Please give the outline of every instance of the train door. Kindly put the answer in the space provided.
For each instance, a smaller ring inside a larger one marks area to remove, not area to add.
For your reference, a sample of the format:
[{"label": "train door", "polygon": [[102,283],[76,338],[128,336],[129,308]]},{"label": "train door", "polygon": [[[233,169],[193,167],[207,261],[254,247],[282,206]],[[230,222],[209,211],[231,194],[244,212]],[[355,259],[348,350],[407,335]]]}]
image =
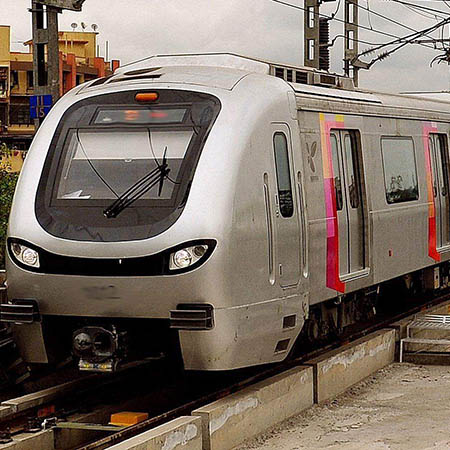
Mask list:
[{"label": "train door", "polygon": [[365,268],[365,240],[364,205],[361,194],[361,174],[359,153],[360,149],[359,140],[359,135],[356,131],[342,130],[332,130],[330,135],[334,178],[336,202],[339,232],[339,265],[341,277],[357,272]]},{"label": "train door", "polygon": [[292,147],[289,127],[284,124],[273,124],[273,148],[276,178],[275,209],[276,249],[277,270],[281,286],[285,287],[295,285],[299,282],[300,272],[300,249],[299,222],[297,216],[298,212],[294,199],[293,180]]},{"label": "train door", "polygon": [[429,144],[431,163],[433,186],[433,192],[436,214],[436,244],[437,248],[443,247],[450,244],[449,193],[449,158],[446,138],[446,134],[429,134]]}]

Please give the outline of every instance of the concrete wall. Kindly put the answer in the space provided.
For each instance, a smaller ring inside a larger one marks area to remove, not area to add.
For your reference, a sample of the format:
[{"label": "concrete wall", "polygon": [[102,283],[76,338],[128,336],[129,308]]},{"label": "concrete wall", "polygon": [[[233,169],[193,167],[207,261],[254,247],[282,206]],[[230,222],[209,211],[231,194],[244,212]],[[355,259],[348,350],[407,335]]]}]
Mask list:
[{"label": "concrete wall", "polygon": [[108,448],[111,450],[202,450],[202,441],[201,420],[197,417],[181,417],[168,423],[155,428],[142,434]]},{"label": "concrete wall", "polygon": [[381,368],[393,362],[395,355],[395,330],[381,330],[338,349],[327,353],[327,354],[307,362],[314,369],[314,399],[316,403],[320,403],[341,393],[351,386],[360,381]]},{"label": "concrete wall", "polygon": [[228,450],[239,444],[245,440],[290,417],[299,413],[313,404],[313,377],[312,368],[293,368],[284,373],[268,379],[235,394],[207,405],[192,412],[192,415],[202,417],[202,423],[204,443],[204,450]]},{"label": "concrete wall", "polygon": [[[394,360],[395,334],[394,328],[379,331],[320,357],[309,361],[307,366],[296,367],[215,402],[204,406],[192,412],[192,417],[182,417],[109,448],[113,450],[229,450],[278,423],[310,407],[314,401],[319,402],[332,398]],[[22,439],[15,438],[15,443],[0,445],[0,449],[30,450],[32,449],[53,450],[54,435],[48,436],[45,432]]]}]

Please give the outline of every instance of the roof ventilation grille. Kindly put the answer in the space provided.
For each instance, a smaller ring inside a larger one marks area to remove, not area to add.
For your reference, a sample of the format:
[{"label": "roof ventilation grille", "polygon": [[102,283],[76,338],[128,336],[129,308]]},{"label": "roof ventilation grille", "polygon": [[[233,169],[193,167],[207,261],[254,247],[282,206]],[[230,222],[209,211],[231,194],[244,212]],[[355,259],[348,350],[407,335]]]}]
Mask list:
[{"label": "roof ventilation grille", "polygon": [[298,71],[295,71],[296,76],[295,78],[295,82],[298,83],[304,84],[308,84],[308,72],[300,71],[296,70]]},{"label": "roof ventilation grille", "polygon": [[275,77],[276,77],[280,78],[285,79],[285,72],[284,68],[279,67],[275,67]]},{"label": "roof ventilation grille", "polygon": [[325,74],[314,74],[314,84],[319,85],[321,85],[331,87],[336,87],[338,84],[338,80],[336,76]]},{"label": "roof ventilation grille", "polygon": [[161,74],[156,74],[152,75],[142,75],[130,76],[115,78],[110,81],[110,83],[122,82],[127,81],[125,82],[136,80],[146,80],[159,79],[161,76]]},{"label": "roof ventilation grille", "polygon": [[348,90],[354,90],[353,80],[348,77],[328,73],[320,70],[307,68],[299,69],[295,68],[272,65],[269,73],[288,82],[328,87],[337,88]]}]

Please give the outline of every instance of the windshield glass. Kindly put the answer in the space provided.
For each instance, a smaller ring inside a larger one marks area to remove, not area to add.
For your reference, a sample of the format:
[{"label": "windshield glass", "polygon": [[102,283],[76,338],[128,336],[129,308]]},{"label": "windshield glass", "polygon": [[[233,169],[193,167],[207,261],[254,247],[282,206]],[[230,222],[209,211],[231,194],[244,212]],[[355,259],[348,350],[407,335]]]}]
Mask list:
[{"label": "windshield glass", "polygon": [[100,199],[115,199],[147,174],[162,164],[163,156],[165,151],[168,166],[170,179],[164,184],[160,195],[156,186],[141,196],[142,199],[170,199],[179,177],[181,165],[194,134],[193,130],[168,131],[148,130],[144,129],[127,131],[109,130],[71,130],[68,139],[68,149],[57,188],[57,199],[75,199],[79,200]]},{"label": "windshield glass", "polygon": [[136,99],[141,91],[127,91],[104,94],[87,98],[76,103],[67,110],[61,119],[50,145],[39,184],[35,207],[38,221],[46,231],[58,237],[76,240],[103,241],[115,241],[144,239],[159,234],[171,226],[181,214],[188,197],[192,180],[201,154],[221,107],[218,99],[212,95],[189,91],[161,89],[152,91],[152,98],[157,99],[146,105]]}]

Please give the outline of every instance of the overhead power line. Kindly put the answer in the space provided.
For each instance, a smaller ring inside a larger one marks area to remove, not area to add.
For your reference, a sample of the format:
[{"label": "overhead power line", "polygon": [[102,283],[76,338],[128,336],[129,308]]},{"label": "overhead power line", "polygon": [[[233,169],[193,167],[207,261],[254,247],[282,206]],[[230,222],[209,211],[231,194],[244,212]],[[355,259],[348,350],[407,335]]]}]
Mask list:
[{"label": "overhead power line", "polygon": [[[377,34],[396,39],[403,39],[397,35],[387,32],[367,27],[363,25],[358,25],[358,28],[366,30]],[[306,10],[305,8],[297,5],[292,4],[282,0],[270,0],[270,1],[295,9],[300,10],[305,12]],[[349,23],[344,20],[337,17],[333,17],[322,13],[318,13],[319,17],[323,17],[332,20],[345,24]],[[430,47],[424,44],[418,44],[425,47],[430,48]]]},{"label": "overhead power line", "polygon": [[424,45],[418,38],[436,30],[444,26],[450,22],[450,17],[445,19],[437,24],[423,30],[387,43],[381,44],[374,48],[368,49],[358,55],[355,59],[354,63],[359,61],[359,57],[378,51],[385,47],[394,45],[398,44],[398,46],[391,50],[384,52],[378,56],[368,63],[361,63],[363,68],[368,69],[376,62],[385,59],[396,51],[402,48],[408,44],[416,44],[420,43]]},{"label": "overhead power line", "polygon": [[389,22],[390,22],[410,31],[418,32],[418,30],[408,26],[396,20],[368,8],[358,4],[354,4],[358,9],[362,9],[369,12],[369,13],[381,18]]},{"label": "overhead power line", "polygon": [[402,0],[390,0],[390,1],[404,5],[417,9],[419,9],[423,11],[427,11],[435,13],[441,15],[441,14],[445,16],[450,16],[450,13],[446,13],[445,11],[439,10],[421,5],[419,5]]}]

